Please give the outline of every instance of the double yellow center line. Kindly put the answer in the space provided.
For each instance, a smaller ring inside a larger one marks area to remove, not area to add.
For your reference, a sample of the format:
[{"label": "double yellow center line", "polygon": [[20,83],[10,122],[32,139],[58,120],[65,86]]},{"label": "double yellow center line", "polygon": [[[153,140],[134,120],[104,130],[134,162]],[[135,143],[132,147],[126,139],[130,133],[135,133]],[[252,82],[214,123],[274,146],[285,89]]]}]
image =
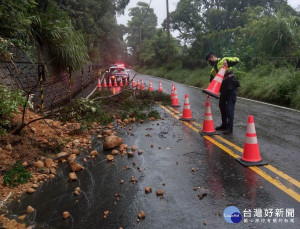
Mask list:
[{"label": "double yellow center line", "polygon": [[[259,168],[260,167],[254,166],[248,167],[255,172],[275,186],[293,198],[300,203],[300,194],[284,185],[277,179],[272,177],[264,171]],[[242,148],[227,140],[217,135],[212,136],[201,136],[212,143],[234,158],[239,158],[240,156],[235,153],[235,152],[219,142],[222,142],[243,154],[243,150]],[[264,167],[276,174],[297,187],[300,188],[300,182],[281,171],[271,165],[264,165]],[[191,129],[200,134],[200,130],[196,127],[202,128],[202,125],[194,121],[189,122],[185,121],[180,121]],[[159,106],[175,118],[177,119],[181,118],[177,115],[181,115],[181,114],[169,106],[166,107],[162,105]]]}]

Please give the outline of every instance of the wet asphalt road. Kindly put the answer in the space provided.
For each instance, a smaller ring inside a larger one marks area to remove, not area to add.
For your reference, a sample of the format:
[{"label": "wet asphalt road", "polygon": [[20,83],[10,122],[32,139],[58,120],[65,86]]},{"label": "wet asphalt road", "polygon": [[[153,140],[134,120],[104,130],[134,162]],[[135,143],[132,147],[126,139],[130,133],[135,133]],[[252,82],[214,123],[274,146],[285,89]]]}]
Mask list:
[{"label": "wet asphalt road", "polygon": [[[24,194],[20,204],[14,202],[9,210],[13,217],[23,214],[28,204],[36,208],[35,214],[27,218],[27,224],[40,228],[200,228],[300,228],[300,203],[294,198],[281,190],[256,172],[239,164],[236,160],[217,145],[208,140],[201,137],[201,135],[172,116],[165,110],[158,106],[157,110],[161,113],[162,120],[132,125],[133,129],[128,135],[127,130],[118,128],[119,134],[129,146],[134,145],[143,150],[143,155],[136,154],[131,158],[116,156],[114,163],[107,163],[104,156],[111,151],[103,151],[99,157],[84,164],[85,170],[78,173],[78,182],[68,183],[68,167],[64,164],[61,171],[55,179],[42,185],[34,195]],[[231,136],[221,136],[238,146],[243,147],[247,122],[247,117],[250,113],[254,118],[262,158],[278,169],[296,180],[300,180],[299,155],[298,147],[300,132],[300,113],[276,107],[241,99],[237,99],[234,132]],[[188,93],[193,117],[197,123],[202,124],[204,115],[205,95],[198,89],[176,84],[179,100],[183,105],[184,93]],[[223,217],[223,210],[230,205],[239,208],[243,218],[241,223],[235,224],[227,223]],[[265,168],[260,169],[295,192],[293,196],[300,195],[300,188],[285,179]],[[216,99],[211,99],[211,106],[215,125],[220,124],[220,116]],[[171,81],[162,80],[163,90],[169,93],[171,89]],[[101,152],[102,142],[95,137],[92,145]],[[253,211],[249,219],[254,221],[245,223],[244,209]],[[145,211],[146,218],[137,223],[137,213],[141,210]],[[253,217],[254,209],[263,209],[263,218]],[[78,197],[74,197],[72,193],[77,186],[81,186],[82,194]],[[61,220],[62,211],[69,211],[72,217],[67,220]],[[294,209],[294,217],[285,218],[285,211],[290,208]],[[274,217],[275,209],[284,209],[284,217]],[[264,209],[273,209],[273,217],[264,217]],[[161,188],[164,192],[164,198],[157,197],[155,191]],[[159,78],[152,78],[153,86],[157,91]],[[144,189],[148,186],[152,187],[152,193],[145,194]],[[131,175],[139,180],[135,185],[130,182]],[[103,212],[109,210],[108,218],[103,219]],[[148,86],[149,76],[143,76],[144,80]],[[234,153],[241,155],[240,151],[230,148]],[[208,193],[201,200],[198,195]],[[130,170],[124,170],[124,166],[131,166]],[[142,172],[137,171],[137,166],[142,167]],[[121,179],[125,181],[123,185],[119,184]],[[182,106],[178,109],[182,114]],[[117,192],[119,200],[114,196]],[[294,224],[289,221],[294,218]],[[77,161],[82,163],[81,157]],[[283,222],[286,218],[289,222]],[[278,219],[277,223],[272,221]],[[265,223],[260,220],[265,219]],[[136,165],[131,164],[135,161]]]}]

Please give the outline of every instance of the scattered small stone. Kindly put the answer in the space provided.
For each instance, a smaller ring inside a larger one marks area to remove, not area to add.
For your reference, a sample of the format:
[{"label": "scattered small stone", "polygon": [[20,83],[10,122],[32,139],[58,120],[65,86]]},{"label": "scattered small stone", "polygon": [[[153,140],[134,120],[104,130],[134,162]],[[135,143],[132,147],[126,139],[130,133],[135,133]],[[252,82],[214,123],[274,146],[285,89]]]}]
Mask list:
[{"label": "scattered small stone", "polygon": [[38,186],[37,184],[33,184],[32,187],[33,188],[35,189],[39,187]]},{"label": "scattered small stone", "polygon": [[109,213],[109,211],[104,211],[104,218],[108,218],[107,217]]},{"label": "scattered small stone", "polygon": [[131,151],[129,152],[128,153],[128,157],[133,157],[134,155],[135,154]]},{"label": "scattered small stone", "polygon": [[205,226],[207,223],[205,219],[203,223]]},{"label": "scattered small stone", "polygon": [[178,162],[176,162],[176,165],[178,165]]},{"label": "scattered small stone", "polygon": [[87,158],[83,158],[83,161],[86,162],[87,162]]},{"label": "scattered small stone", "polygon": [[75,154],[71,154],[68,158],[68,160],[67,158],[68,162],[70,162],[75,161],[75,160],[77,156]]},{"label": "scattered small stone", "polygon": [[102,135],[98,135],[97,138],[99,139],[103,137]]},{"label": "scattered small stone", "polygon": [[150,187],[146,187],[145,189],[145,193],[149,193],[152,192],[152,188]]},{"label": "scattered small stone", "polygon": [[151,148],[155,147],[153,146],[155,145],[151,144]]},{"label": "scattered small stone", "polygon": [[29,165],[28,162],[24,161],[22,164],[23,167],[27,167]]},{"label": "scattered small stone", "polygon": [[162,182],[162,186],[165,186],[167,184],[163,183]]},{"label": "scattered small stone", "polygon": [[43,168],[44,167],[44,163],[43,162],[39,160],[40,161],[35,162],[34,165],[36,168]]},{"label": "scattered small stone", "polygon": [[124,180],[122,180],[121,179],[120,184],[123,184],[124,182]]},{"label": "scattered small stone", "polygon": [[71,172],[70,174],[69,172],[69,180],[72,181],[77,180],[78,179],[76,173],[75,172]]},{"label": "scattered small stone", "polygon": [[28,194],[33,194],[35,191],[35,189],[33,188],[29,188],[27,191]]},{"label": "scattered small stone", "polygon": [[67,219],[70,215],[71,214],[67,211],[64,211],[62,214],[62,218],[65,219]]},{"label": "scattered small stone", "polygon": [[138,182],[138,179],[137,179],[132,176],[131,177],[130,181],[134,184]]},{"label": "scattered small stone", "polygon": [[197,191],[199,189],[196,187],[194,187],[194,191]]},{"label": "scattered small stone", "polygon": [[69,164],[71,168],[72,173],[73,172],[77,172],[85,168],[81,165],[73,161],[72,160]]},{"label": "scattered small stone", "polygon": [[159,149],[161,149],[160,145],[158,148]]},{"label": "scattered small stone", "polygon": [[199,195],[198,196],[201,201],[206,195],[207,197],[207,193],[203,193]]},{"label": "scattered small stone", "polygon": [[75,148],[77,149],[73,149],[72,153],[76,155],[80,154],[80,153],[79,149]]},{"label": "scattered small stone", "polygon": [[138,214],[138,218],[140,219],[144,219],[146,215],[144,211],[139,211]]},{"label": "scattered small stone", "polygon": [[160,196],[164,194],[164,191],[160,189],[161,190],[157,190],[156,193],[156,194]]},{"label": "scattered small stone", "polygon": [[142,169],[140,168],[137,169],[139,170],[137,171],[142,172]]},{"label": "scattered small stone", "polygon": [[143,153],[143,151],[142,150],[138,150],[138,153],[139,155]]},{"label": "scattered small stone", "polygon": [[25,220],[25,219],[27,215],[26,214],[22,214],[24,215],[18,216],[18,219],[22,221]]},{"label": "scattered small stone", "polygon": [[119,153],[119,151],[117,150],[112,150],[111,154],[114,155],[118,155]]},{"label": "scattered small stone", "polygon": [[112,155],[107,155],[106,157],[107,161],[113,161],[114,160],[114,156]]},{"label": "scattered small stone", "polygon": [[144,121],[145,120],[140,120],[140,124],[142,124]]},{"label": "scattered small stone", "polygon": [[30,214],[34,212],[36,210],[31,206],[27,206],[26,211],[27,214]]},{"label": "scattered small stone", "polygon": [[90,155],[93,156],[98,156],[99,153],[95,150],[94,150],[90,152]]},{"label": "scattered small stone", "polygon": [[124,170],[128,170],[132,168],[130,166],[126,166],[122,169]]},{"label": "scattered small stone", "polygon": [[195,168],[190,168],[191,173],[192,172],[195,172]]},{"label": "scattered small stone", "polygon": [[134,161],[131,163],[134,165],[136,165],[136,162]]},{"label": "scattered small stone", "polygon": [[79,192],[75,190],[73,193],[75,196],[79,196],[80,193]]},{"label": "scattered small stone", "polygon": [[55,175],[54,174],[50,174],[49,177],[51,179],[55,178]]},{"label": "scattered small stone", "polygon": [[131,148],[132,151],[135,151],[136,150],[136,146],[134,145],[132,145]]},{"label": "scattered small stone", "polygon": [[12,151],[12,147],[11,144],[7,144],[5,147],[5,150],[10,151]]}]

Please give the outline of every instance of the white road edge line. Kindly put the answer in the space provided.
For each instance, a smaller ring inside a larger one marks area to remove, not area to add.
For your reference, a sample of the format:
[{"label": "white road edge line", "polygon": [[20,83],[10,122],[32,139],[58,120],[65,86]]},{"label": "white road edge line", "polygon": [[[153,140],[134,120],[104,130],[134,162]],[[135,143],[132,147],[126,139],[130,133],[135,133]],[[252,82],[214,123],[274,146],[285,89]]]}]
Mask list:
[{"label": "white road edge line", "polygon": [[[300,113],[300,111],[295,109],[285,107],[277,105],[264,102],[259,101],[246,98],[242,97],[237,96],[239,97],[236,98],[247,100],[249,101],[258,103],[271,106],[278,108],[279,108],[292,111]],[[180,83],[167,79],[159,77],[157,77],[143,74],[146,75],[144,76],[152,77],[165,80],[173,83],[179,84],[192,88],[202,90],[204,89],[197,87],[189,85],[187,85]],[[138,73],[138,74],[143,75],[139,73]]]}]

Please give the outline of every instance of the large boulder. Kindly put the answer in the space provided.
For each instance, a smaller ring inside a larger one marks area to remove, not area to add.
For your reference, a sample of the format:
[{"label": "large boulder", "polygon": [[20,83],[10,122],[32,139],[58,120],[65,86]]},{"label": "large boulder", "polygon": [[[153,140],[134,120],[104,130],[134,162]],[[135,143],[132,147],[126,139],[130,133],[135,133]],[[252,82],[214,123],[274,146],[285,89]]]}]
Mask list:
[{"label": "large boulder", "polygon": [[119,146],[123,143],[123,139],[117,136],[113,135],[109,136],[107,136],[104,141],[103,144],[103,149],[111,149]]}]

